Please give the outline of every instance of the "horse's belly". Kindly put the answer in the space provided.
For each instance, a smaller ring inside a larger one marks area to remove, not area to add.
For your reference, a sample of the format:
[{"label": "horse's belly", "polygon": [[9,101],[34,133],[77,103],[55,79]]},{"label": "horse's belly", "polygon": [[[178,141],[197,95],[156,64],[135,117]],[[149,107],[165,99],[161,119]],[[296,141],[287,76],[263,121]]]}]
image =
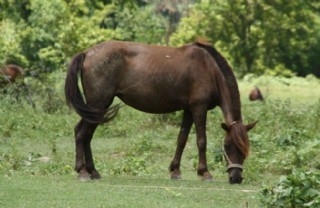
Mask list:
[{"label": "horse's belly", "polygon": [[185,104],[181,101],[177,99],[167,99],[169,98],[164,99],[163,97],[159,99],[159,97],[155,96],[147,96],[149,97],[141,96],[129,96],[121,95],[121,94],[117,96],[126,104],[138,110],[149,113],[161,114],[162,113],[168,113],[176,111],[183,109]]}]

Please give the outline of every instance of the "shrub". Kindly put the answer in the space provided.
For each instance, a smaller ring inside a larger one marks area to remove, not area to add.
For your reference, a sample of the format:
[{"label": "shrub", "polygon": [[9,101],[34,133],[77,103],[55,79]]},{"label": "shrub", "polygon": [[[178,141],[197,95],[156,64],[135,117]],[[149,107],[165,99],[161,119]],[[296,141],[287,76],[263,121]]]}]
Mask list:
[{"label": "shrub", "polygon": [[262,204],[268,207],[314,207],[320,207],[320,172],[317,170],[311,170],[306,172],[300,171],[295,171],[290,175],[281,177],[279,183],[270,188],[263,189],[261,199]]}]

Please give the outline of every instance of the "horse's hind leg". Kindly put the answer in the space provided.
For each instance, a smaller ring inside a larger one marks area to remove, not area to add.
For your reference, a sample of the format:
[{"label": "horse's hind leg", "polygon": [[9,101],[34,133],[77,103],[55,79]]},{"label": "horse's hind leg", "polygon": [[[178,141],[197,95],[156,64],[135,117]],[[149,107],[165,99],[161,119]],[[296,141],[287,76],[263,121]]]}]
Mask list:
[{"label": "horse's hind leg", "polygon": [[171,173],[171,179],[181,179],[180,164],[183,151],[186,145],[187,140],[193,121],[192,116],[189,112],[185,111],[184,111],[182,124],[181,125],[180,131],[177,142],[177,146],[175,155],[173,159],[169,168],[169,169]]},{"label": "horse's hind leg", "polygon": [[94,132],[98,124],[93,124],[81,119],[80,121],[75,128],[75,136],[76,156],[75,169],[79,174],[79,179],[82,180],[96,179],[100,179],[100,175],[99,174],[96,170],[94,166],[94,164],[92,156],[91,145],[90,145],[93,135]]}]

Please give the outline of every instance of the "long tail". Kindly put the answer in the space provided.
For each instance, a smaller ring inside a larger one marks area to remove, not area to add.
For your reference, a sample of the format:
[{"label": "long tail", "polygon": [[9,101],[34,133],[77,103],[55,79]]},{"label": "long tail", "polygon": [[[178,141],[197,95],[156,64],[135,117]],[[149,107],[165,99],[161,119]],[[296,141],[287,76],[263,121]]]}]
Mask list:
[{"label": "long tail", "polygon": [[105,109],[100,109],[92,108],[86,104],[80,90],[78,83],[78,75],[82,70],[83,66],[83,62],[85,58],[85,53],[78,53],[73,59],[69,66],[66,79],[65,86],[65,91],[66,101],[69,107],[74,108],[77,113],[85,120],[91,123],[104,123],[109,121],[114,118],[117,113],[119,109],[119,105],[115,105],[109,108]]}]

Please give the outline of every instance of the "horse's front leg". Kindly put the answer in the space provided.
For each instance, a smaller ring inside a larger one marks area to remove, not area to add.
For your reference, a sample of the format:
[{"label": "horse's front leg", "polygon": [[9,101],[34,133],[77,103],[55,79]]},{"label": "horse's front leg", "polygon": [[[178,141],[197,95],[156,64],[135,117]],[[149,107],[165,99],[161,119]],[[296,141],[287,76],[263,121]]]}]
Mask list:
[{"label": "horse's front leg", "polygon": [[198,175],[202,177],[203,180],[207,180],[211,181],[212,180],[212,176],[209,172],[207,167],[206,152],[207,147],[206,134],[206,128],[207,110],[206,106],[197,106],[192,109],[192,113],[195,125],[196,131],[197,140],[197,144],[199,156],[198,170],[197,171]]},{"label": "horse's front leg", "polygon": [[91,149],[90,143],[94,132],[97,126],[97,124],[91,124],[87,122],[82,119],[77,125],[75,128],[75,141],[76,153],[75,157],[76,157],[75,165],[75,169],[79,174],[78,178],[80,179],[78,180],[100,179],[100,175],[99,174],[96,170],[94,166]]},{"label": "horse's front leg", "polygon": [[191,116],[190,112],[184,111],[183,118],[181,125],[180,132],[178,136],[177,143],[177,145],[175,155],[173,159],[169,168],[169,169],[171,173],[171,179],[181,179],[180,164],[183,151],[186,145],[187,139],[193,122],[192,115]]}]

